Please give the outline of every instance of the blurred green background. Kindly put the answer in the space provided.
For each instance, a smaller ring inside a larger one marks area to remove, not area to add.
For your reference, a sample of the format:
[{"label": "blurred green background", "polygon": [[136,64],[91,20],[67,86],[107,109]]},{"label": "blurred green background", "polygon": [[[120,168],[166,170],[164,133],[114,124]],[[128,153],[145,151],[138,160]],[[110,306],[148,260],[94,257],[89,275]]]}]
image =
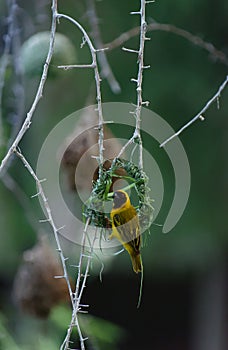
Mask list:
[{"label": "blurred green background", "polygon": [[[153,224],[147,243],[142,252],[145,271],[142,306],[136,310],[139,280],[133,273],[126,253],[113,257],[103,273],[103,283],[99,279],[99,267],[92,270],[82,302],[90,305],[89,316],[82,321],[83,329],[90,337],[87,349],[222,350],[227,349],[228,299],[228,263],[227,201],[228,195],[228,91],[226,87],[220,99],[220,109],[215,103],[205,114],[205,122],[197,122],[183,133],[180,137],[187,153],[191,169],[191,190],[188,204],[181,219],[172,231],[164,235],[161,226]],[[46,230],[52,242],[52,234],[48,224],[39,224],[39,219],[43,217],[38,200],[29,198],[37,191],[34,182],[18,159],[12,159],[9,169],[0,182],[0,221],[1,225],[0,268],[0,348],[5,349],[57,349],[62,340],[70,317],[69,307],[54,309],[48,320],[38,320],[19,311],[12,294],[13,282],[25,250],[31,249],[36,242],[39,230]],[[176,130],[195,115],[215,93],[227,75],[227,64],[204,49],[173,33],[158,30],[149,32],[150,41],[146,42],[145,62],[152,67],[144,72],[143,94],[145,99],[150,101],[150,108],[162,117]],[[7,53],[8,65],[0,83],[2,93],[0,106],[3,123],[4,144],[0,151],[1,158],[25,117],[35,96],[40,76],[39,71],[34,73],[23,71],[23,60],[20,55],[23,43],[34,34],[50,30],[51,18],[51,2],[44,0],[37,2],[0,0],[0,51],[2,68],[6,41],[11,35],[11,44]],[[19,146],[31,164],[35,168],[40,149],[48,134],[56,124],[71,113],[94,101],[94,82],[92,70],[79,69],[57,72],[53,61],[42,98],[35,112],[31,126]],[[147,21],[171,24],[184,29],[204,40],[211,43],[228,57],[227,26],[228,3],[224,1],[201,0],[195,1],[177,0],[173,2],[157,1],[147,6]],[[130,16],[130,12],[138,9],[139,1],[103,1],[94,1],[103,44],[110,42],[123,33],[139,25],[139,16]],[[113,73],[121,87],[121,92],[114,94],[105,78],[102,82],[103,102],[119,102],[136,103],[135,85],[129,80],[137,74],[136,57],[118,47],[105,52]],[[56,31],[65,35],[70,41],[78,64],[90,63],[90,55],[87,47],[80,48],[82,40],[81,33],[70,23],[61,18]],[[59,1],[59,12],[70,15],[81,23],[90,35],[93,30],[87,14],[92,2],[84,0]],[[173,172],[169,169],[163,173],[165,186],[164,204],[155,223],[162,224],[166,218],[174,190]],[[75,264],[78,258],[78,248],[63,238],[61,242]],[[163,151],[156,144],[151,151],[161,168],[166,168]],[[137,36],[122,45],[132,48],[138,48]],[[36,60],[41,51],[34,51],[29,61]],[[12,5],[17,6],[12,14]]]}]

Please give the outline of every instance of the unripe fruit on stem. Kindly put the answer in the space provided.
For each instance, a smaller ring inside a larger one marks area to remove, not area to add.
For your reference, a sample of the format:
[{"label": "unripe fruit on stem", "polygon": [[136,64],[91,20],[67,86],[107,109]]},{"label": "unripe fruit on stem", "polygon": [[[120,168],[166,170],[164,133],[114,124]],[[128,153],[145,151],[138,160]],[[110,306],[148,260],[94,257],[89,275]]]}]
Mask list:
[{"label": "unripe fruit on stem", "polygon": [[[21,48],[21,53],[20,57],[24,73],[29,77],[40,76],[42,73],[43,69],[47,56],[49,48],[50,38],[50,32],[39,32],[28,39],[24,42]],[[65,65],[76,64],[77,57],[75,48],[70,40],[65,35],[58,33],[55,34],[54,51],[53,56],[50,64],[49,73],[50,77],[54,78],[61,75],[62,69],[57,68],[58,65]]]}]

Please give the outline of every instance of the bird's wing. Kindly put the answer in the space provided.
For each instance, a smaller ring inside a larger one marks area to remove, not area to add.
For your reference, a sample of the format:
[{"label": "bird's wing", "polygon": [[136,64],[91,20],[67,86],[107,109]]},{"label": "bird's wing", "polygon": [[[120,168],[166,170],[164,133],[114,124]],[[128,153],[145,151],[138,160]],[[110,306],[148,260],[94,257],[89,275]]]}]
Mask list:
[{"label": "bird's wing", "polygon": [[121,242],[125,244],[129,244],[131,247],[135,252],[139,252],[140,248],[141,238],[140,240],[139,224],[137,215],[133,216],[128,222],[125,217],[119,214],[115,214],[113,217],[113,223],[118,233],[119,237],[118,237],[121,241]]}]

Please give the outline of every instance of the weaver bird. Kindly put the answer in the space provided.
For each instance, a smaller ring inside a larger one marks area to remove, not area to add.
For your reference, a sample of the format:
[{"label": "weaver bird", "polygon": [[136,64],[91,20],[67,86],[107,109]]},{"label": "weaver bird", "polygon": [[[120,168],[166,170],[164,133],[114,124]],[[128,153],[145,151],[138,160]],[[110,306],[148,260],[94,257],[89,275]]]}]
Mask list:
[{"label": "weaver bird", "polygon": [[128,195],[124,190],[119,190],[114,192],[113,199],[113,207],[110,214],[112,225],[112,233],[109,237],[111,240],[113,237],[117,238],[128,252],[131,258],[133,269],[137,273],[142,271],[142,262],[140,253],[141,239],[139,221],[137,213],[135,209],[131,203]]}]

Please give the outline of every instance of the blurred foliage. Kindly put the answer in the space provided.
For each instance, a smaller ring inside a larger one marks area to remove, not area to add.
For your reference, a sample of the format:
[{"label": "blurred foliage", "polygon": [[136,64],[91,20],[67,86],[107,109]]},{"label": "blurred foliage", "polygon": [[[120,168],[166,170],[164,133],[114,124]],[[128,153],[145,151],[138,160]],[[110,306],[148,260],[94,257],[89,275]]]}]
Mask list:
[{"label": "blurred foliage", "polygon": [[[101,350],[109,349],[112,350],[118,349],[118,344],[121,338],[123,338],[125,334],[123,329],[116,325],[103,319],[86,314],[79,317],[79,320],[81,324],[82,330],[89,338],[88,343],[91,343],[91,348],[97,348]],[[54,309],[51,316],[51,321],[59,327],[59,330],[64,333],[65,329],[65,325],[69,323],[71,316],[70,310],[67,309],[60,306]]]},{"label": "blurred foliage", "polygon": [[[180,136],[188,157],[191,169],[191,191],[188,204],[181,219],[173,230],[167,235],[161,234],[161,227],[156,225],[163,223],[168,212],[172,199],[174,183],[173,173],[168,160],[156,143],[149,145],[151,153],[164,171],[165,195],[162,208],[147,237],[147,243],[142,252],[146,277],[145,308],[149,308],[151,297],[154,291],[156,281],[178,279],[184,283],[187,274],[191,274],[195,276],[210,269],[214,264],[227,259],[228,247],[227,221],[228,171],[227,153],[228,141],[228,91],[226,88],[220,99],[220,109],[215,104],[205,114],[206,121],[196,123]],[[146,43],[145,62],[152,67],[144,72],[144,99],[150,101],[150,108],[163,117],[176,130],[194,116],[215,93],[227,74],[227,67],[215,59],[204,50],[172,33],[154,31],[148,34],[152,39]],[[30,345],[18,345],[30,327],[42,335],[40,324],[25,321],[21,314],[15,321],[15,311],[9,291],[12,287],[14,276],[24,250],[31,248],[36,240],[42,225],[48,230],[48,226],[37,223],[43,216],[38,199],[30,199],[36,192],[36,186],[24,167],[17,159],[11,162],[9,172],[27,198],[33,217],[27,212],[18,198],[15,190],[9,191],[1,181],[0,186],[0,221],[1,225],[0,264],[0,309],[7,317],[1,315],[0,344],[4,350],[28,349]],[[94,76],[92,70],[76,69],[63,72],[46,83],[43,96],[34,115],[32,125],[19,145],[31,164],[35,168],[40,149],[48,134],[56,124],[71,113],[95,101],[91,96],[94,92]],[[176,25],[211,43],[228,55],[227,32],[227,20],[228,2],[221,0],[215,2],[211,0],[178,0],[170,2],[157,1],[147,7],[148,22],[156,21]],[[7,142],[23,120],[33,101],[39,81],[39,76],[29,78],[19,74],[17,68],[22,66],[22,62],[15,62],[12,49],[9,66],[4,77],[4,84],[2,103],[2,115]],[[103,43],[110,42],[122,33],[139,25],[138,17],[129,15],[130,11],[138,10],[139,0],[130,1],[95,1]],[[124,284],[125,276],[131,276],[127,254],[121,254],[112,258],[113,264],[107,265],[105,272],[110,276],[112,299],[107,294],[109,306],[102,310],[103,302],[99,295],[89,294],[90,302],[100,305],[100,313],[112,320],[114,314],[118,312],[118,322],[122,325],[121,310],[125,311],[125,304],[129,294],[128,278]],[[122,89],[120,94],[113,94],[106,80],[102,81],[103,102],[113,101],[135,103],[136,98],[135,85],[129,80],[136,75],[137,69],[135,56],[125,52],[119,47],[106,53],[111,67]],[[50,30],[51,16],[51,5],[49,0],[30,2],[26,0],[18,0],[17,25],[21,39],[14,44],[19,48],[33,35]],[[87,334],[93,339],[99,349],[115,349],[114,342],[122,334],[119,328],[107,322],[86,316],[82,322]],[[78,64],[91,63],[87,46],[80,47],[82,40],[81,33],[70,23],[62,18],[56,30],[67,37],[75,48]],[[61,337],[55,328],[51,336],[41,335],[33,349],[56,349],[64,334],[67,317],[62,310],[57,317],[52,314],[50,322],[54,322],[56,327],[61,329]],[[70,15],[76,19],[91,33],[92,30],[86,15],[86,0],[70,0],[66,2],[59,0],[59,11]],[[4,37],[7,33],[8,1],[0,1],[0,56],[4,49]],[[128,323],[133,324],[136,318],[141,324],[137,333],[143,332],[144,316],[140,311]],[[138,48],[138,37],[133,37],[124,46]],[[63,241],[75,260],[75,250],[68,241]],[[136,290],[134,277],[128,277]],[[32,219],[34,226],[29,225],[28,214]],[[113,133],[117,136],[120,131],[113,129]],[[123,289],[119,288],[120,275],[122,276],[121,285]],[[158,300],[158,305],[163,304],[163,300]],[[18,95],[21,88],[24,94]],[[18,106],[21,101],[24,108]],[[164,349],[171,349],[168,344]],[[166,318],[165,313],[161,317]]]},{"label": "blurred foliage", "polygon": [[[65,327],[69,322],[71,318],[71,313],[70,309],[62,306],[58,306],[53,309],[49,323],[48,328],[44,331],[45,324],[41,325],[39,333],[33,333],[37,328],[37,324],[30,323],[30,328],[24,334],[24,338],[20,345],[16,339],[15,335],[10,332],[7,325],[8,321],[4,315],[0,313],[0,348],[6,350],[28,350],[32,348],[34,350],[40,350],[44,349],[53,350],[58,348],[62,337],[64,336],[66,329]],[[99,318],[88,315],[84,315],[80,317],[83,332],[89,336],[88,344],[94,344],[92,345],[88,345],[90,349],[95,349],[106,350],[104,349],[116,350],[120,339],[124,336],[124,332],[120,327]],[[74,334],[75,339],[77,339],[77,334]],[[33,336],[29,336],[32,332]]]}]

